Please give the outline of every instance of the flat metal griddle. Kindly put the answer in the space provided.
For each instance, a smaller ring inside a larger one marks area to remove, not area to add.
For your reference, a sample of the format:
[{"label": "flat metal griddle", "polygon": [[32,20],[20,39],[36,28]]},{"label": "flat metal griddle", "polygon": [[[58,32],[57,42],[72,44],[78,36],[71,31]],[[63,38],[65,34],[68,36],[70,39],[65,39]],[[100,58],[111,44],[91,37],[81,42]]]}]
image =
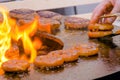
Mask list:
[{"label": "flat metal griddle", "polygon": [[94,42],[98,44],[99,44],[100,50],[100,51],[97,55],[85,58],[86,57],[80,57],[78,61],[71,63],[66,63],[63,68],[57,70],[51,71],[47,71],[36,69],[31,64],[30,72],[26,73],[19,74],[11,73],[7,73],[3,75],[0,76],[0,80],[90,80],[107,75],[115,72],[120,71],[120,37],[119,35],[114,37],[113,36],[113,40],[105,40],[99,41],[95,39],[90,40],[87,35],[87,30],[79,30],[75,31],[67,30],[64,29],[64,25],[62,25],[59,33],[57,33],[56,37],[60,38],[64,43],[64,49],[66,49],[72,47],[77,44],[82,43],[90,42]]}]

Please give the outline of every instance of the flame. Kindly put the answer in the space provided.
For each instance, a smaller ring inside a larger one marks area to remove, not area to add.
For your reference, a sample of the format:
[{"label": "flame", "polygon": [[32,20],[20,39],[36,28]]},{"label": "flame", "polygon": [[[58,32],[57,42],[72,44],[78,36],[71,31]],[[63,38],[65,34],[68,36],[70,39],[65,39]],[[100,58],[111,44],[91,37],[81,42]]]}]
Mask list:
[{"label": "flame", "polygon": [[0,12],[2,13],[3,17],[3,22],[0,22],[0,67],[2,63],[9,60],[9,59],[5,57],[5,54],[8,49],[11,49],[9,48],[13,45],[11,43],[13,42],[10,40],[16,40],[14,41],[22,40],[24,51],[25,54],[22,54],[24,55],[20,55],[22,56],[18,59],[25,59],[25,60],[27,59],[26,55],[25,55],[26,54],[29,54],[30,55],[29,62],[33,62],[37,55],[37,50],[40,49],[41,45],[42,47],[42,43],[40,39],[39,38],[35,38],[32,42],[31,38],[35,33],[37,30],[38,29],[42,31],[42,30],[51,33],[50,26],[50,24],[48,24],[44,26],[39,26],[41,25],[39,21],[38,17],[35,17],[35,19],[29,23],[25,24],[21,26],[19,26],[18,27],[17,22],[14,18],[13,20],[9,15],[9,12],[5,8],[0,6]]},{"label": "flame", "polygon": [[[26,33],[23,33],[22,38],[24,49],[26,54],[27,53],[31,53],[31,55],[30,58],[31,56],[30,62],[33,62],[36,57],[37,52],[36,51],[30,39]],[[29,44],[29,45],[28,46],[28,44]]]},{"label": "flame", "polygon": [[51,28],[50,23],[44,24],[43,24],[39,22],[39,24],[38,28],[40,31],[44,31],[49,33],[53,33],[51,31]]},{"label": "flame", "polygon": [[3,15],[3,21],[4,22],[0,23],[0,65],[4,62],[8,60],[5,56],[4,56],[6,51],[10,48],[11,44],[11,34],[10,36],[11,27],[9,23],[8,18],[11,22],[12,19],[9,19],[7,10],[5,8],[1,7],[0,6],[0,11]]},{"label": "flame", "polygon": [[13,39],[17,41],[20,39],[22,40],[25,53],[29,53],[30,55],[30,60],[28,61],[33,62],[36,57],[37,51],[36,51],[30,38],[30,36],[34,34],[37,28],[38,22],[38,18],[36,17],[33,21],[28,24],[26,24],[22,26],[17,26],[16,24],[16,20],[13,19],[9,17],[7,9],[6,9],[2,7],[0,7],[0,12],[2,13],[3,17],[3,22],[0,23],[0,65],[4,62],[8,60],[10,60],[5,57],[5,55],[6,51],[10,48],[12,44],[11,45],[11,40]]},{"label": "flame", "polygon": [[22,26],[17,26],[13,28],[15,29],[11,29],[13,30],[11,31],[15,33],[11,33],[14,35],[12,37],[13,39],[19,41],[17,40],[21,39],[23,43],[24,50],[26,54],[30,54],[30,62],[33,62],[36,57],[37,52],[36,49],[35,49],[33,44],[30,38],[30,36],[34,34],[37,28],[38,22],[38,17],[36,17],[33,21],[29,23]]},{"label": "flame", "polygon": [[42,45],[42,41],[37,37],[35,37],[33,41],[34,48],[37,50],[39,50],[40,49]]}]

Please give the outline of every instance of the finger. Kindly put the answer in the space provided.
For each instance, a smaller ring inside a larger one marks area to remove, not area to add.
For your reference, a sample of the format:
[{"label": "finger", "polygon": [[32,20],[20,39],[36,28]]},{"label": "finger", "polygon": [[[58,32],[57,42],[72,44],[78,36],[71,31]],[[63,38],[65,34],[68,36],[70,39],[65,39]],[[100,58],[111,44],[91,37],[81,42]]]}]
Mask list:
[{"label": "finger", "polygon": [[104,6],[101,6],[104,4],[101,4],[99,5],[94,9],[91,19],[90,23],[96,23],[100,20],[97,18],[100,18],[98,17],[104,13]]},{"label": "finger", "polygon": [[99,21],[99,17],[104,14],[110,12],[110,10],[107,10],[109,6],[110,7],[113,5],[107,0],[106,0],[100,4],[94,9],[91,19],[90,23],[94,24],[92,23],[98,23]]}]

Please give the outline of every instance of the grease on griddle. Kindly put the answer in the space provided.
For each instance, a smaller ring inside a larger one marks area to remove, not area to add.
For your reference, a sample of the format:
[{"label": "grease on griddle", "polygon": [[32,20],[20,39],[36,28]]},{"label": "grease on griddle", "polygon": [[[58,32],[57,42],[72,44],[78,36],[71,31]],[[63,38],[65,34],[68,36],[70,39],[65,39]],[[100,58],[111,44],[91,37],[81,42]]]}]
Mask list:
[{"label": "grease on griddle", "polygon": [[106,46],[107,44],[110,48],[114,48],[118,46],[113,42],[113,38],[111,37],[104,37],[102,38],[98,38],[97,40],[105,44]]},{"label": "grease on griddle", "polygon": [[23,78],[29,75],[28,72],[11,72],[13,73],[9,72],[6,72],[4,75],[4,79],[7,80],[5,79],[10,80],[21,80],[21,78]]}]

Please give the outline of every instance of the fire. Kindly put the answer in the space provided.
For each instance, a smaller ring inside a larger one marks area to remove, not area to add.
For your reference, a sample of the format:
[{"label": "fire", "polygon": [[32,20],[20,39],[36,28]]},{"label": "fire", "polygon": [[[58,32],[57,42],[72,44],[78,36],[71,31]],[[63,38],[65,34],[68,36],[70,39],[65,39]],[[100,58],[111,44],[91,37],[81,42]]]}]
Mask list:
[{"label": "fire", "polygon": [[[11,44],[11,34],[10,36],[11,27],[8,20],[8,15],[7,17],[8,13],[4,8],[0,7],[0,11],[3,15],[3,19],[4,19],[2,23],[0,25],[0,64],[1,66],[2,62],[4,62],[8,60],[8,59],[4,57],[6,56],[4,56],[6,51],[10,48]],[[12,19],[11,18],[11,20],[12,20]]]},{"label": "fire", "polygon": [[50,23],[45,24],[41,24],[40,22],[38,29],[42,31],[49,32],[47,33],[52,33],[51,30],[51,28]]},{"label": "fire", "polygon": [[[3,17],[3,22],[0,23],[0,65],[4,62],[8,60],[10,60],[5,57],[6,50],[7,51],[12,45],[11,40],[15,40],[17,41],[21,39],[23,44],[24,52],[30,55],[30,57],[29,61],[32,62],[33,62],[36,57],[37,52],[36,49],[35,44],[36,46],[36,42],[32,42],[31,38],[29,37],[33,36],[33,35],[36,31],[37,30],[38,20],[39,20],[37,16],[32,22],[31,22],[22,26],[18,26],[16,23],[16,20],[13,19],[9,17],[9,13],[5,8],[1,7],[0,8],[0,12],[2,13]],[[42,42],[38,40],[37,41],[36,39],[37,43],[41,44],[38,46],[40,47],[42,46]],[[23,56],[19,59],[24,59]]]},{"label": "fire", "polygon": [[15,33],[19,36],[16,36],[16,38],[17,40],[22,39],[24,49],[25,53],[30,54],[32,55],[30,55],[31,59],[30,57],[30,62],[33,62],[36,57],[37,52],[36,49],[35,49],[33,44],[29,36],[31,36],[32,33],[33,35],[37,28],[38,21],[37,16],[34,21],[30,23],[23,26],[17,27],[16,26],[17,30],[17,33]]},{"label": "fire", "polygon": [[33,62],[36,57],[37,52],[34,46],[32,40],[31,42],[30,36],[32,36],[35,32],[37,28],[38,22],[38,17],[36,17],[33,21],[28,24],[26,24],[22,26],[15,26],[12,30],[12,32],[15,32],[13,33],[12,34],[12,39],[19,41],[17,40],[21,39],[23,43],[24,51],[26,54],[30,54],[30,62]]}]

